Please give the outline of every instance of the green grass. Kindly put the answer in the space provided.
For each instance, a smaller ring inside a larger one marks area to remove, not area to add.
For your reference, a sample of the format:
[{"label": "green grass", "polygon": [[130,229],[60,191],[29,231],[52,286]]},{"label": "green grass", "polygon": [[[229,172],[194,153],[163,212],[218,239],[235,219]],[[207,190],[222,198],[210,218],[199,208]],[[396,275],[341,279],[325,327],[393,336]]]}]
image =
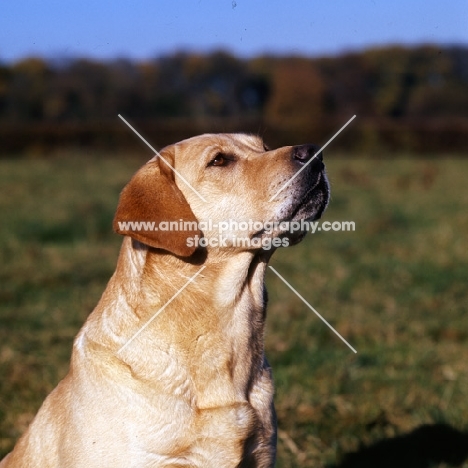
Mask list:
[{"label": "green grass", "polygon": [[[467,247],[468,161],[453,159],[431,160],[402,159],[375,161],[345,157],[327,162],[332,186],[332,200],[323,220],[350,220],[356,223],[356,232],[322,232],[307,236],[300,245],[276,252],[272,265],[359,351],[355,356],[270,270],[267,279],[270,298],[266,339],[268,357],[274,369],[277,390],[276,403],[280,427],[278,467],[317,467],[335,464],[346,453],[385,437],[404,433],[424,423],[446,422],[462,430],[468,426],[468,313],[468,251]],[[121,238],[111,233],[111,222],[120,189],[144,160],[144,155],[133,158],[77,154],[46,160],[0,160],[1,211],[0,241],[0,456],[10,450],[48,393],[67,372],[72,339],[96,303],[114,269]]]}]

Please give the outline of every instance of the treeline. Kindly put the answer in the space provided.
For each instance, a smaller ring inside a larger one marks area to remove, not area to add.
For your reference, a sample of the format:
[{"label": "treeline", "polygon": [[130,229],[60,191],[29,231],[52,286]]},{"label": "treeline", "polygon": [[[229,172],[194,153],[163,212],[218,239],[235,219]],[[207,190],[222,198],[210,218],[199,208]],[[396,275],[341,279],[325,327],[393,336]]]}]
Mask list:
[{"label": "treeline", "polygon": [[223,51],[204,55],[180,53],[145,62],[118,60],[103,63],[86,59],[48,61],[38,58],[30,58],[11,65],[0,65],[0,144],[2,155],[25,151],[45,153],[58,146],[92,146],[125,151],[140,144],[117,117],[120,113],[140,128],[158,147],[202,132],[225,131],[248,131],[262,134],[271,145],[293,144],[309,141],[322,143],[355,113],[360,118],[336,142],[337,149],[365,152],[393,151],[430,152],[464,152],[468,146],[468,48],[424,46],[410,49],[399,47],[377,49],[330,58],[279,57],[265,56],[252,59],[239,59]]}]

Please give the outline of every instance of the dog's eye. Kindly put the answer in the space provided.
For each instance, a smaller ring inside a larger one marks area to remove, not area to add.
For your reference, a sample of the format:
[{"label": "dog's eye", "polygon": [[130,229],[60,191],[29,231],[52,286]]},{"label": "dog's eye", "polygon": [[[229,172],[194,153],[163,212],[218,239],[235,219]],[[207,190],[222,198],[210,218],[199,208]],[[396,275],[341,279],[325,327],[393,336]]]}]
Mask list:
[{"label": "dog's eye", "polygon": [[218,153],[210,162],[207,166],[215,166],[219,167],[226,166],[230,163],[233,162],[233,158],[221,153]]}]

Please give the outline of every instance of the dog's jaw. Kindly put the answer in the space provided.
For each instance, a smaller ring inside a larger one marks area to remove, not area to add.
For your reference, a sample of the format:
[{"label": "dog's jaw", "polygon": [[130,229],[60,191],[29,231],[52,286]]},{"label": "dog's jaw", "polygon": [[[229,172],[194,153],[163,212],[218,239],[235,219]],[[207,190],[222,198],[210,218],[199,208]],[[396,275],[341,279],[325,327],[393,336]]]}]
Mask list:
[{"label": "dog's jaw", "polygon": [[296,209],[292,217],[292,221],[299,221],[303,220],[310,221],[315,221],[321,218],[328,205],[330,197],[330,188],[327,176],[325,170],[319,174],[317,183],[310,189],[306,193],[303,198],[303,200]]}]

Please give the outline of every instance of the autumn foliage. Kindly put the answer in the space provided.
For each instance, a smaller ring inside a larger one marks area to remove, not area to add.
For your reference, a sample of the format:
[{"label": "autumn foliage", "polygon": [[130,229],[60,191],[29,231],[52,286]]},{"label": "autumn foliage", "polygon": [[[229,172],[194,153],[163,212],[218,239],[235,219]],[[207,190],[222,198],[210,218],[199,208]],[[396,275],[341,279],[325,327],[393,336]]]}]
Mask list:
[{"label": "autumn foliage", "polygon": [[85,59],[48,61],[38,58],[30,58],[11,65],[0,65],[0,137],[2,154],[24,151],[46,153],[53,148],[65,146],[98,147],[109,149],[127,149],[138,144],[116,115],[121,114],[145,131],[157,147],[195,134],[217,131],[246,131],[262,134],[272,146],[312,141],[321,144],[355,113],[359,118],[337,143],[337,148],[372,154],[404,150],[423,153],[462,152],[467,147],[468,123],[468,48],[425,46],[411,49],[399,47],[376,49],[329,58],[281,57],[267,56],[241,60],[223,51],[205,55],[179,53],[144,62],[135,62],[122,59],[103,63]]}]

